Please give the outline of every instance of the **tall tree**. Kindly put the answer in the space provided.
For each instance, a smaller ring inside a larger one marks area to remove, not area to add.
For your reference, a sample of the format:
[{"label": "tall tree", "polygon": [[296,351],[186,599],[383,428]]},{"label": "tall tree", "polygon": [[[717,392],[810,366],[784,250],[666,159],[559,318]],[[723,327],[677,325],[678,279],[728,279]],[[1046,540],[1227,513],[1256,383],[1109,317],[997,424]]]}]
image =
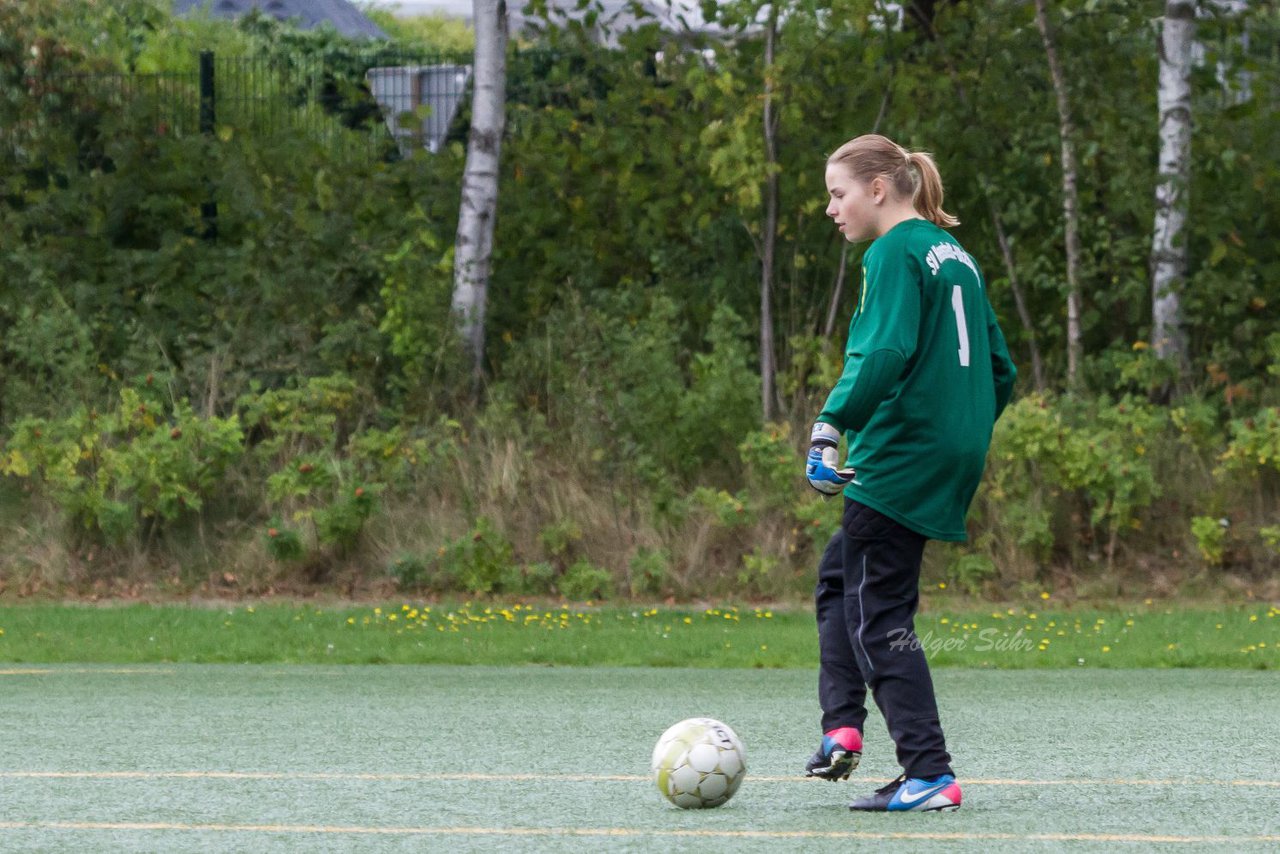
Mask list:
[{"label": "tall tree", "polygon": [[1081,250],[1079,235],[1078,168],[1074,145],[1075,127],[1071,112],[1064,72],[1058,56],[1053,30],[1048,19],[1045,0],[1035,0],[1036,23],[1040,33],[1050,72],[1059,118],[1059,133],[1061,141],[1064,225],[1066,250],[1067,286],[1067,384],[1069,389],[1078,389],[1080,382],[1080,363],[1082,359],[1081,321],[1081,298],[1079,272]]},{"label": "tall tree", "polygon": [[1160,143],[1151,258],[1151,279],[1153,315],[1152,344],[1157,356],[1173,362],[1181,379],[1187,371],[1186,339],[1181,316],[1180,296],[1187,269],[1187,249],[1184,234],[1189,206],[1189,185],[1191,170],[1191,128],[1192,114],[1190,76],[1195,29],[1195,0],[1167,0],[1159,42],[1159,74],[1158,97]]},{"label": "tall tree", "polygon": [[764,194],[765,216],[762,238],[762,256],[760,298],[760,355],[762,386],[762,415],[766,422],[773,419],[776,407],[776,377],[772,298],[776,245],[779,195],[777,137],[778,116],[774,102],[774,59],[778,28],[778,9],[776,3],[771,3],[765,33],[763,80],[763,133],[765,157],[765,183]]},{"label": "tall tree", "polygon": [[478,391],[483,368],[486,299],[498,195],[500,149],[505,125],[507,14],[505,0],[473,0],[475,41],[472,119],[462,183],[460,212],[454,250],[454,287],[451,304],[458,321],[461,334],[472,361],[473,389]]}]

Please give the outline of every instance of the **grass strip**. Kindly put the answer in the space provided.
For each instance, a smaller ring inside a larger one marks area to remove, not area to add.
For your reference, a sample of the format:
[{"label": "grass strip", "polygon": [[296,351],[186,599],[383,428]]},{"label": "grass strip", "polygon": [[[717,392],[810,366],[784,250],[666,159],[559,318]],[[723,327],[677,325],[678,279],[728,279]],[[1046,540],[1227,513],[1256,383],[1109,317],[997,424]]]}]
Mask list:
[{"label": "grass strip", "polygon": [[[440,664],[812,668],[818,660],[813,613],[804,608],[723,607],[598,607],[528,603],[393,603],[377,606],[261,603],[218,607],[169,604],[24,604],[0,606],[0,661],[12,663],[223,663]],[[1214,608],[1132,605],[1107,609],[970,606],[953,610],[936,603],[916,620],[916,638],[898,639],[904,644],[919,642],[933,665],[1006,669],[1084,667],[1123,668],[1199,667],[1280,669],[1280,607],[1265,604]]]}]

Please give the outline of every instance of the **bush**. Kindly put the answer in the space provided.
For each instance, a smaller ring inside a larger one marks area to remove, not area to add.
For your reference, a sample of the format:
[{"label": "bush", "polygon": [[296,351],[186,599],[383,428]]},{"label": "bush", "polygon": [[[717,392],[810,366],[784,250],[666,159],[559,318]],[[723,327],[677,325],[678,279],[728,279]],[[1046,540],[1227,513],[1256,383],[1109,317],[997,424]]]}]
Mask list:
[{"label": "bush", "polygon": [[152,389],[124,388],[115,409],[105,413],[84,409],[62,419],[25,418],[17,423],[0,462],[0,472],[28,480],[78,528],[93,539],[117,546],[131,541],[146,546],[165,523],[202,509],[205,499],[216,492],[228,467],[241,457],[243,435],[237,418],[198,417],[185,400],[167,406]]},{"label": "bush", "polygon": [[558,590],[565,599],[575,601],[602,600],[612,598],[614,591],[614,584],[612,574],[604,569],[594,566],[586,561],[578,561],[568,568],[557,583]]},{"label": "bush", "polygon": [[474,595],[482,595],[501,590],[504,580],[511,580],[510,571],[514,564],[512,546],[489,519],[480,517],[472,530],[441,548],[438,563],[442,589],[462,591]]}]

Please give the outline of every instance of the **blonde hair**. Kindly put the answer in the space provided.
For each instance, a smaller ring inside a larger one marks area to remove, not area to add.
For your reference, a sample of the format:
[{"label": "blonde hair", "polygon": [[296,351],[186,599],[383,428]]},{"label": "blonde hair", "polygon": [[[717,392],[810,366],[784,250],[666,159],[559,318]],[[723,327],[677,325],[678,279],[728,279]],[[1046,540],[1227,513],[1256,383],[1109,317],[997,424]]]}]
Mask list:
[{"label": "blonde hair", "polygon": [[877,134],[866,134],[850,140],[839,147],[828,159],[828,165],[838,163],[846,167],[855,179],[870,181],[877,177],[885,177],[900,196],[910,198],[917,211],[926,219],[942,227],[952,227],[959,224],[959,219],[943,210],[943,186],[940,174],[931,154],[921,151],[911,152],[885,137]]}]

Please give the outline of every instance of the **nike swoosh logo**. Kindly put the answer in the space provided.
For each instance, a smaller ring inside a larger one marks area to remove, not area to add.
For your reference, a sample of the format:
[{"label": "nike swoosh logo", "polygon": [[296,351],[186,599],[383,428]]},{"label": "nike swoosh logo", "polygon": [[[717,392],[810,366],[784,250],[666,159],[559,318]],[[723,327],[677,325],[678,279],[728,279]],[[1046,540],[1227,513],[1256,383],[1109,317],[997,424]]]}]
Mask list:
[{"label": "nike swoosh logo", "polygon": [[936,794],[942,790],[947,784],[939,784],[914,795],[904,792],[900,794],[900,802],[907,805],[912,805],[931,795]]}]

